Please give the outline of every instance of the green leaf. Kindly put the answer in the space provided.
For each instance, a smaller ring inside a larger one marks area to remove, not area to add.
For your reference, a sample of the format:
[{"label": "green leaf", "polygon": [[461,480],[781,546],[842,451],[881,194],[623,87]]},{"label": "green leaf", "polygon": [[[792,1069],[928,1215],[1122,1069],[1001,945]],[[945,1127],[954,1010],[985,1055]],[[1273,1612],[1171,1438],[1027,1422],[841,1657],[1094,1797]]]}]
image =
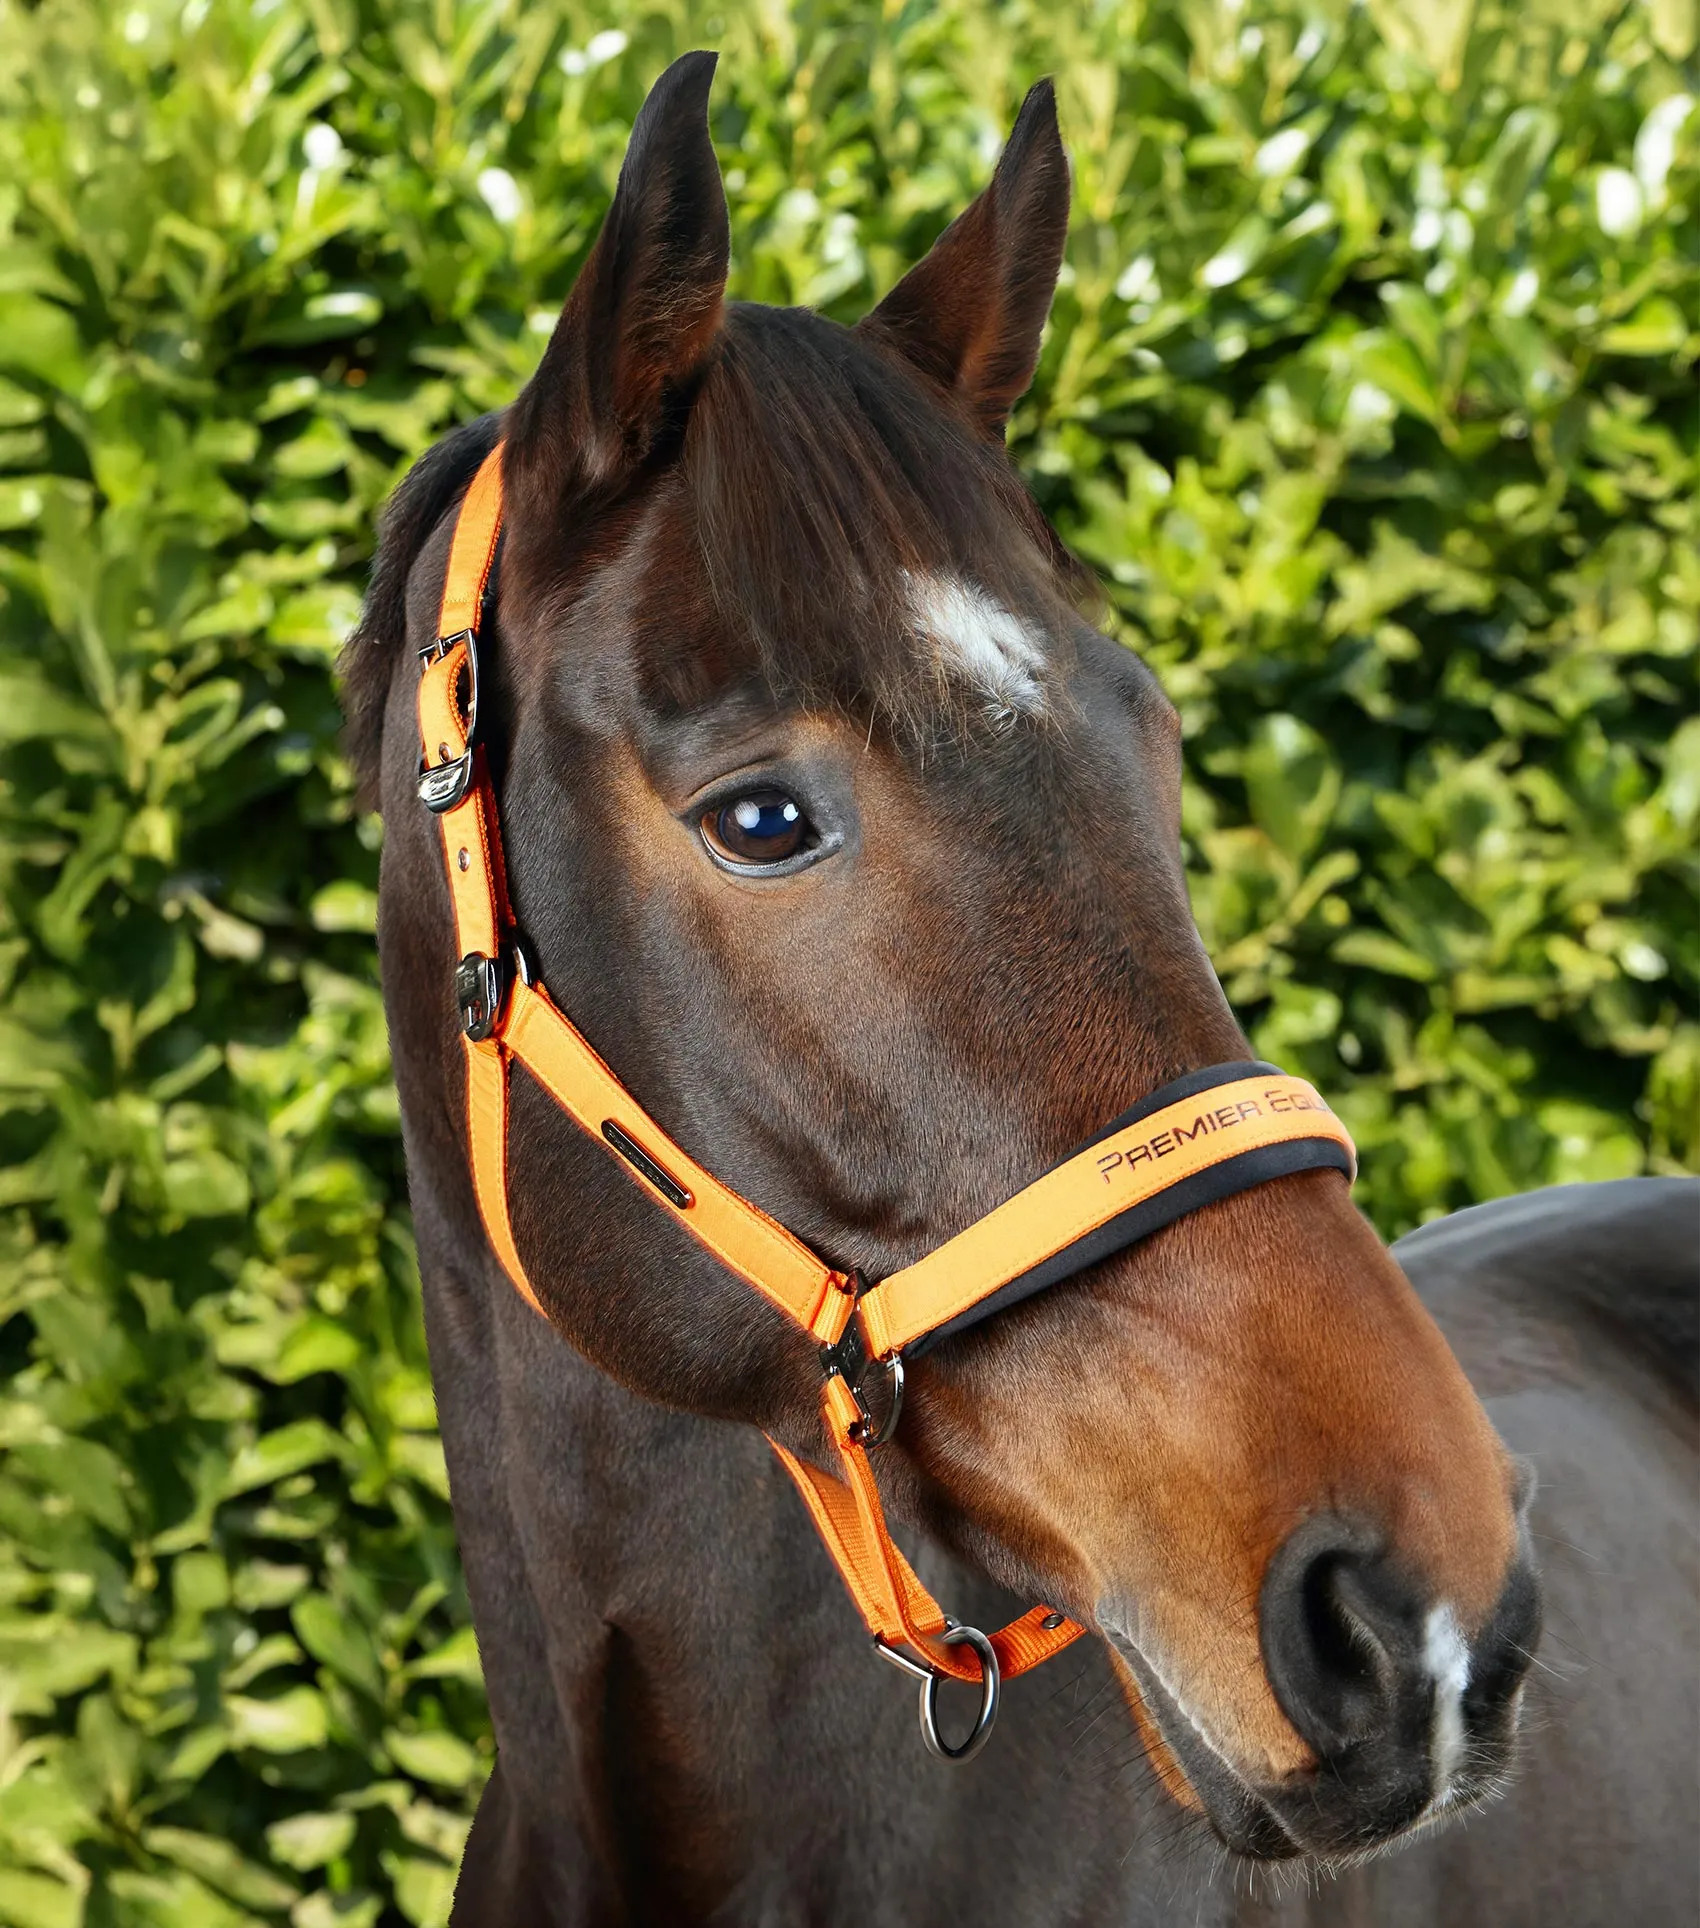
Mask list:
[{"label": "green leaf", "polygon": [[408,1921],[418,1928],[446,1928],[454,1898],[455,1868],[437,1860],[416,1856],[385,1854],[383,1864],[393,1883],[397,1905]]},{"label": "green leaf", "polygon": [[226,1840],[178,1827],[160,1826],[144,1830],[141,1843],[150,1852],[189,1872],[231,1900],[268,1913],[286,1909],[299,1897],[296,1889],[268,1870],[246,1859]]},{"label": "green leaf", "polygon": [[382,1706],[385,1698],[384,1670],[371,1631],[360,1625],[339,1605],[323,1593],[313,1593],[297,1600],[291,1611],[291,1620],[306,1650],[342,1678]]},{"label": "green leaf", "polygon": [[74,317],[62,306],[23,292],[0,292],[0,362],[10,373],[36,377],[68,394],[79,394],[86,378],[86,367]]},{"label": "green leaf", "polygon": [[351,1813],[302,1812],[275,1823],[266,1830],[266,1840],[274,1859],[286,1866],[304,1872],[323,1867],[344,1856],[355,1838],[357,1822]]},{"label": "green leaf", "polygon": [[1385,933],[1367,929],[1348,933],[1333,944],[1330,954],[1335,961],[1418,982],[1431,982],[1438,973],[1430,960]]},{"label": "green leaf", "polygon": [[147,1928],[255,1928],[255,1917],[228,1903],[186,1871],[163,1874],[120,1869],[111,1876],[108,1884],[112,1895],[122,1904],[124,1921],[145,1924]]},{"label": "green leaf", "polygon": [[474,1631],[471,1626],[461,1626],[432,1651],[409,1665],[407,1671],[412,1678],[443,1678],[460,1679],[476,1685],[482,1681],[481,1663]]},{"label": "green leaf", "polygon": [[84,1920],[82,1891],[65,1880],[15,1867],[0,1868],[0,1921],[8,1928],[81,1928]]},{"label": "green leaf", "polygon": [[0,1622],[0,1673],[9,1681],[15,1698],[38,1711],[57,1699],[80,1693],[110,1675],[128,1676],[133,1671],[138,1643],[133,1635],[92,1622],[69,1623],[39,1614]]},{"label": "green leaf", "polygon": [[1634,1135],[1613,1114],[1569,1101],[1555,1101],[1540,1107],[1536,1116],[1553,1141],[1548,1163],[1549,1183],[1595,1182],[1631,1176],[1642,1170],[1642,1153]]},{"label": "green leaf", "polygon": [[322,1317],[312,1317],[293,1328],[269,1367],[256,1360],[273,1380],[281,1384],[291,1384],[312,1374],[321,1372],[344,1373],[355,1367],[362,1355],[360,1340],[348,1328]]},{"label": "green leaf", "polygon": [[407,1732],[391,1729],[383,1735],[384,1746],[399,1768],[416,1779],[446,1787],[465,1787],[483,1775],[483,1766],[475,1750],[456,1736],[440,1731]]},{"label": "green leaf", "polygon": [[281,346],[297,346],[349,337],[371,328],[383,317],[383,306],[377,294],[369,289],[351,285],[314,294],[290,305],[256,333],[257,342]]},{"label": "green leaf", "polygon": [[1279,714],[1263,719],[1244,756],[1243,767],[1249,805],[1254,820],[1289,857],[1301,862],[1316,845],[1330,822],[1340,790],[1340,774],[1319,735],[1294,716]]},{"label": "green leaf", "polygon": [[40,521],[49,503],[54,485],[50,479],[37,476],[0,477],[0,531],[14,531],[30,528]]},{"label": "green leaf", "polygon": [[377,920],[377,893],[351,880],[341,879],[326,886],[316,894],[311,903],[310,913],[314,927],[321,931],[340,931],[370,934],[375,933]]},{"label": "green leaf", "polygon": [[280,1481],[308,1467],[347,1457],[347,1444],[318,1418],[307,1418],[283,1426],[242,1448],[236,1457],[222,1486],[226,1498]]},{"label": "green leaf", "polygon": [[227,1696],[225,1705],[232,1745],[274,1754],[290,1753],[325,1747],[328,1741],[329,1727],[324,1700],[316,1690],[303,1686],[290,1688],[275,1698],[258,1699],[240,1695]]},{"label": "green leaf", "polygon": [[1602,353],[1632,357],[1673,355],[1683,348],[1690,331],[1683,313],[1671,299],[1661,296],[1644,302],[1630,318],[1603,331],[1598,344]]},{"label": "green leaf", "polygon": [[1436,427],[1444,426],[1447,416],[1431,375],[1408,340],[1386,335],[1363,336],[1355,357],[1360,378],[1392,398],[1399,407]]}]

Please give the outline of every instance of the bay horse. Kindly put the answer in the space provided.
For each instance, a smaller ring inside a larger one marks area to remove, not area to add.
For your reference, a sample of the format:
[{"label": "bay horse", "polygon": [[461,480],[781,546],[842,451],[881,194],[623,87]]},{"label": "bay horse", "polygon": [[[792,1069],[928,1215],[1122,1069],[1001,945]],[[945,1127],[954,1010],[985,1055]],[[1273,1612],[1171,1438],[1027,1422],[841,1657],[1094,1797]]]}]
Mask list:
[{"label": "bay horse", "polygon": [[651,1190],[522,1075],[513,1080],[506,1157],[512,1240],[538,1310],[516,1293],[473,1186],[450,868],[420,790],[419,693],[469,484],[499,443],[504,532],[480,633],[478,752],[503,825],[506,897],[541,981],[672,1142],[849,1276],[881,1281],[1000,1203],[1168,1080],[1249,1056],[1190,919],[1179,855],[1179,726],[1150,673],[1083,616],[1089,586],[1013,475],[1002,429],[1031,376],[1063,251],[1069,180],[1049,86],[1030,93],[987,190],[859,326],[725,301],[729,220],[706,120],[713,56],[687,55],[661,76],[638,117],[613,202],[534,378],[507,411],[452,432],[418,463],[388,509],[367,607],[343,662],[351,755],[386,819],[378,929],[440,1421],[499,1751],[464,1858],[453,1921],[497,1924],[1204,1921],[1205,1894],[1239,1905],[1192,1866],[1202,1837],[1239,1862],[1348,1862],[1474,1806],[1507,1774],[1539,1619],[1525,1468],[1503,1445],[1431,1316],[1332,1170],[1299,1171],[1219,1200],[916,1356],[877,1481],[921,1579],[964,1620],[1041,1600],[1091,1635],[1009,1694],[995,1740],[972,1765],[948,1769],[920,1752],[906,1696],[878,1665],[765,1433],[802,1465],[827,1465],[817,1348],[658,1210]]}]

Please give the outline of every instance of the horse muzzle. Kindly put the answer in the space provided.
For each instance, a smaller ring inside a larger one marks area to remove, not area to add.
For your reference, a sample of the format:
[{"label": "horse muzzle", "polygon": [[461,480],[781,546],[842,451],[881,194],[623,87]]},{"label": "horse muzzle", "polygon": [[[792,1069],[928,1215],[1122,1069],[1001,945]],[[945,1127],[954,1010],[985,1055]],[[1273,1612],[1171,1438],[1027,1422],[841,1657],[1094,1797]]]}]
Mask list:
[{"label": "horse muzzle", "polygon": [[1104,1629],[1132,1674],[1158,1735],[1224,1843],[1249,1858],[1347,1860],[1478,1805],[1502,1789],[1514,1754],[1521,1687],[1540,1631],[1540,1593],[1532,1562],[1520,1546],[1493,1612],[1474,1637],[1466,1637],[1448,1603],[1427,1597],[1368,1532],[1332,1514],[1306,1520],[1279,1548],[1266,1571],[1258,1609],[1265,1674],[1281,1710],[1315,1759],[1312,1765],[1272,1782],[1241,1771],[1209,1736],[1140,1648],[1108,1621]]}]

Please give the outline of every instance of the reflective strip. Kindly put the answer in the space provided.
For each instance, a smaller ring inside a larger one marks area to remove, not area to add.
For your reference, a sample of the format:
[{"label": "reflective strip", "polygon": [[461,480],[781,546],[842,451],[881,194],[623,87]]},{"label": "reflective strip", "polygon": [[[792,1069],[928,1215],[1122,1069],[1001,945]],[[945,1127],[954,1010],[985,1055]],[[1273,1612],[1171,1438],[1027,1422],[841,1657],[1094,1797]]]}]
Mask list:
[{"label": "reflective strip", "polygon": [[1299,1139],[1326,1139],[1352,1153],[1351,1136],[1307,1081],[1282,1074],[1262,1074],[1214,1087],[1156,1112],[1082,1150],[914,1264],[880,1282],[860,1299],[859,1310],[871,1352],[883,1358],[951,1320],[1124,1212],[1189,1178],[1245,1151]]},{"label": "reflective strip", "polygon": [[[621,1163],[650,1199],[698,1242],[823,1345],[836,1342],[848,1323],[853,1304],[842,1278],[790,1232],[699,1165],[639,1105],[586,1040],[540,988],[514,984],[500,1036],[512,1055],[536,1078],[574,1122]],[[641,1168],[608,1143],[603,1130],[611,1122],[681,1187],[689,1202],[682,1206],[641,1174]]]}]

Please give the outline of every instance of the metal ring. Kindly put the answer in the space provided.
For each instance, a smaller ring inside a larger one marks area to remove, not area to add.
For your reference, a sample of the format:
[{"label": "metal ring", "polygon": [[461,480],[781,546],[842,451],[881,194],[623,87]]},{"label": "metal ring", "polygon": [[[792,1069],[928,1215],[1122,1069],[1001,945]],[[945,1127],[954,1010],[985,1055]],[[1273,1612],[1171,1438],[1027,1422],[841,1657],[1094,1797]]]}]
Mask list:
[{"label": "metal ring", "polygon": [[953,1748],[944,1741],[937,1726],[937,1694],[942,1675],[931,1671],[920,1689],[920,1723],[924,1743],[937,1758],[955,1763],[970,1760],[984,1746],[997,1717],[1001,1686],[1000,1666],[990,1641],[980,1630],[966,1626],[951,1626],[940,1637],[945,1645],[969,1644],[980,1658],[982,1670],[980,1711],[972,1731],[961,1744]]}]

